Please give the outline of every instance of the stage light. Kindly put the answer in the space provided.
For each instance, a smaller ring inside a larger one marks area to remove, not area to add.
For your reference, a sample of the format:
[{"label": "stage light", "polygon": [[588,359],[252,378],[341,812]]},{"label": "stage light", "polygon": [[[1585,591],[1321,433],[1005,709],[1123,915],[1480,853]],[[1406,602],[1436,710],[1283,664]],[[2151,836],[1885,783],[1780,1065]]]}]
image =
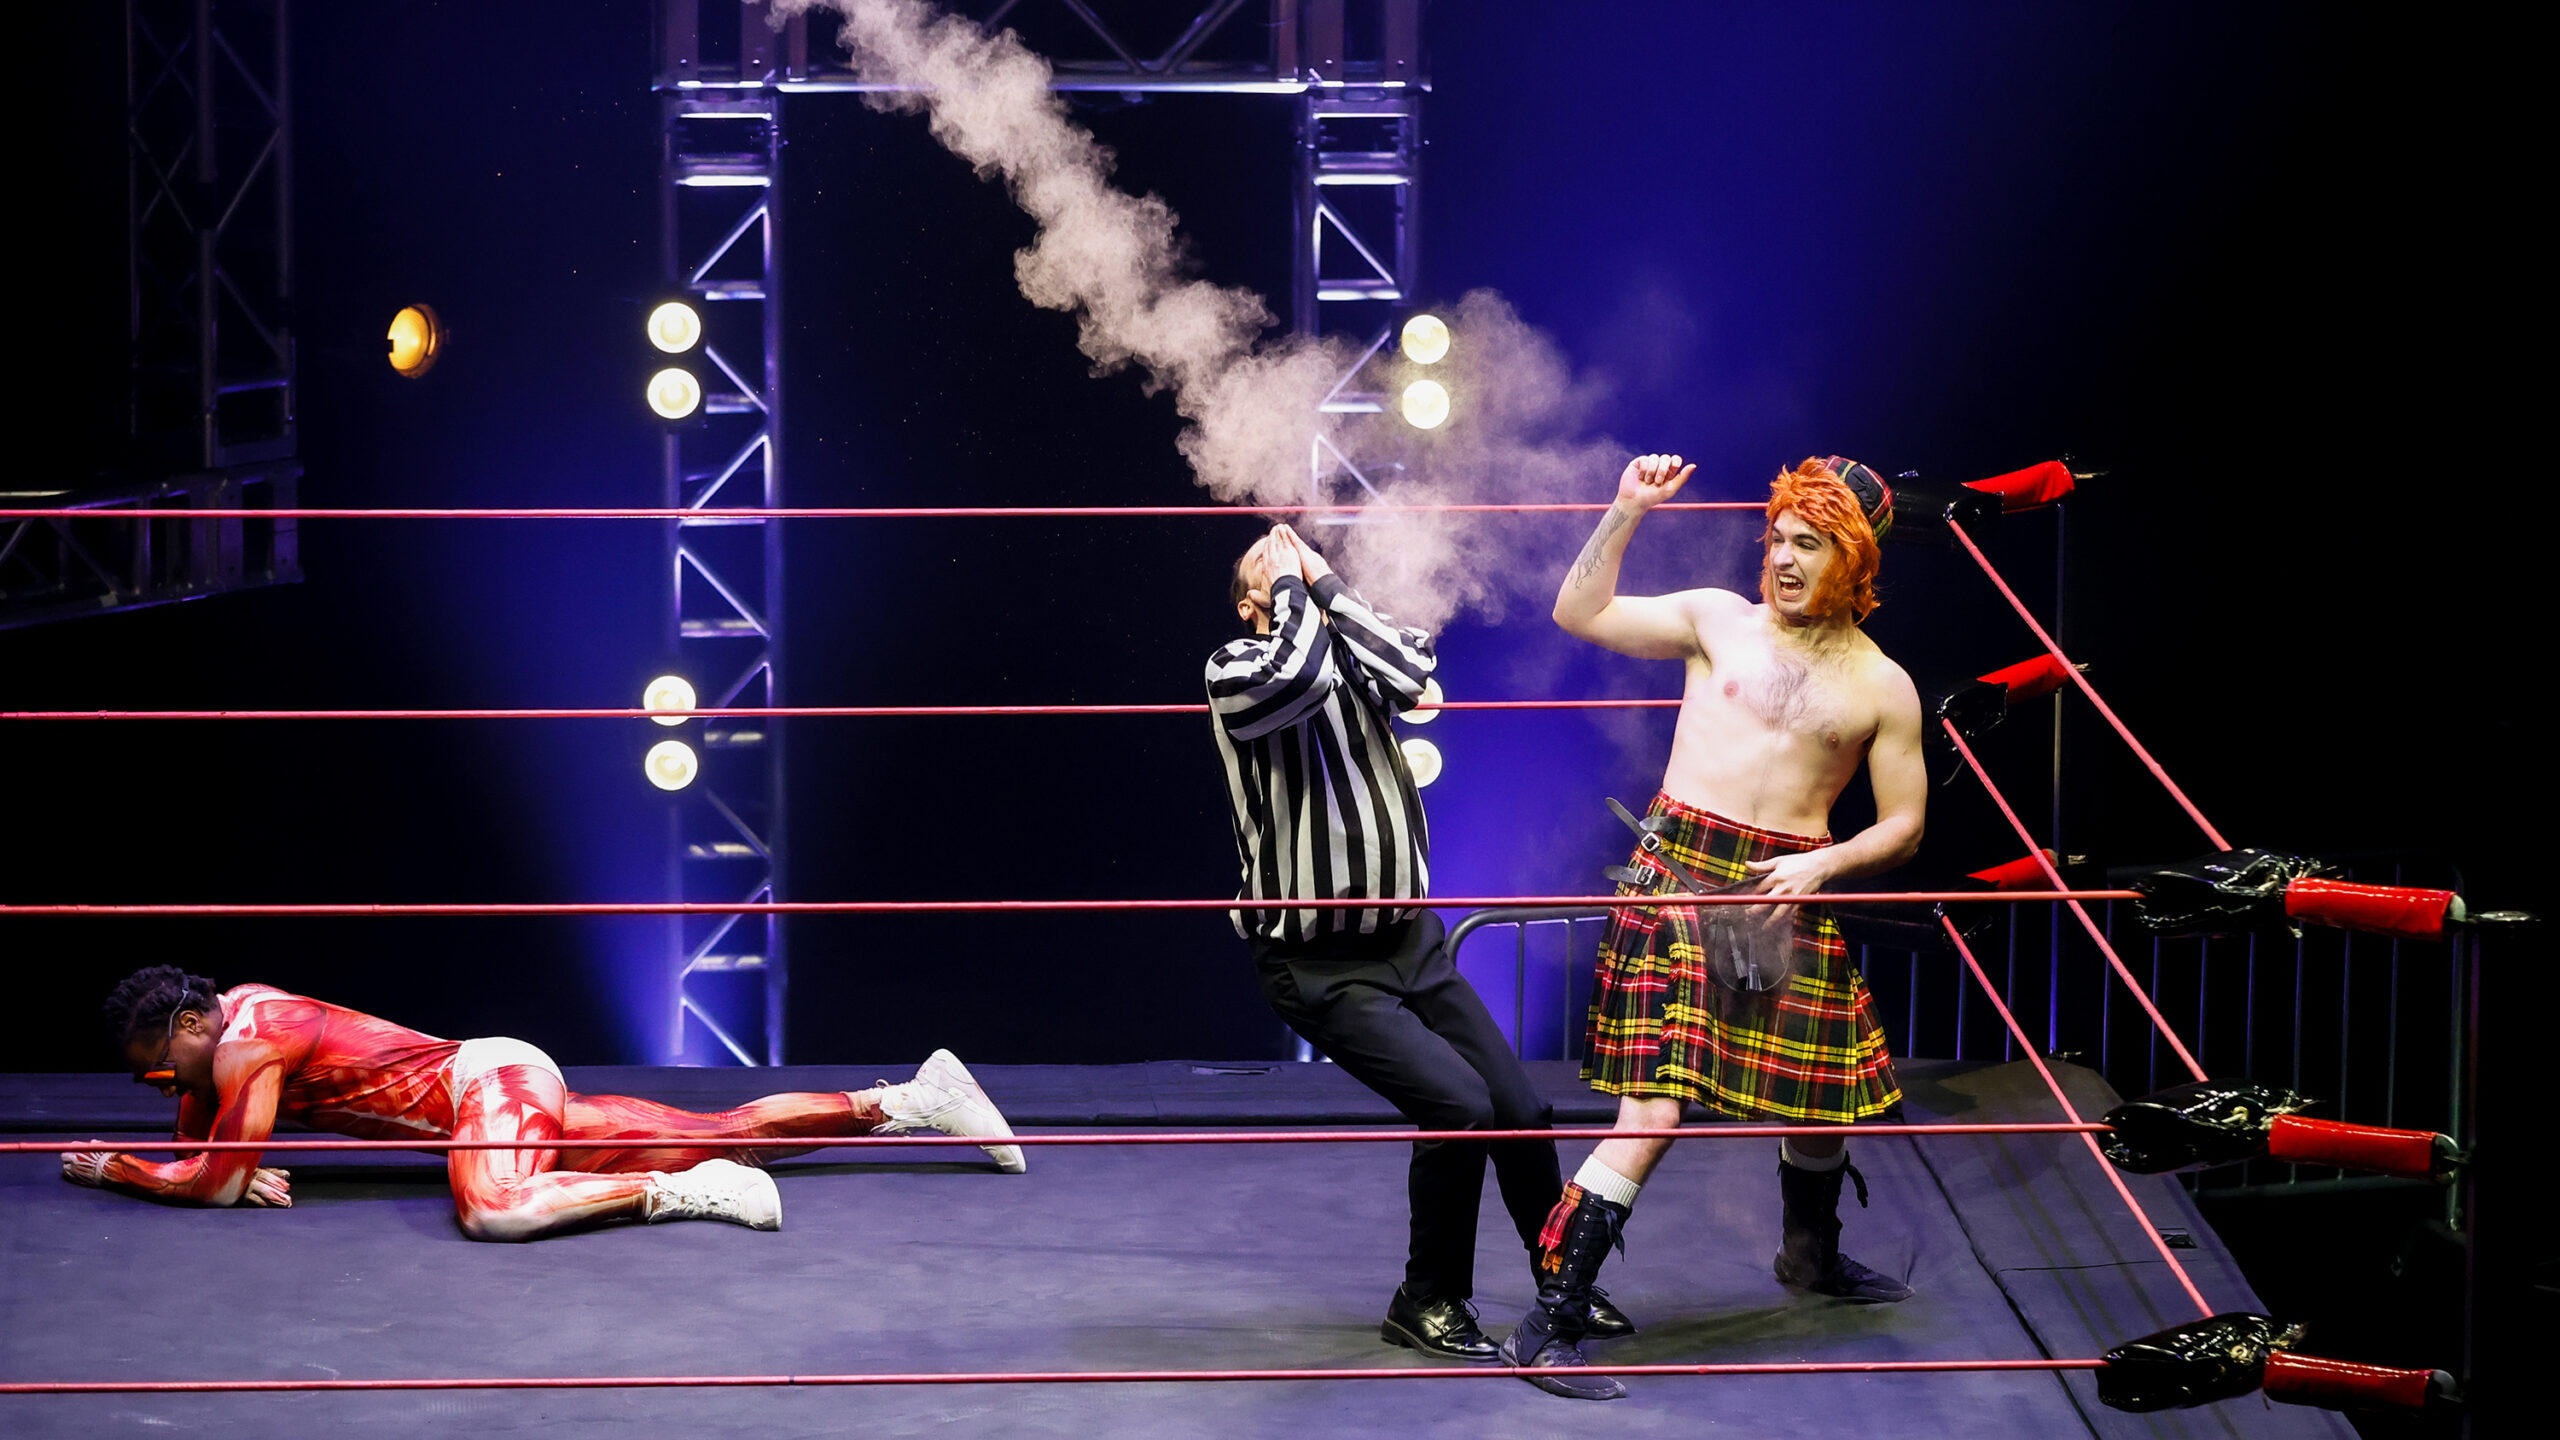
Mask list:
[{"label": "stage light", "polygon": [[644,758],[644,772],[650,782],[658,788],[671,792],[685,789],[696,777],[699,770],[698,757],[690,746],[679,740],[664,740],[652,747]]},{"label": "stage light", "polygon": [[395,314],[388,332],[388,360],[393,369],[404,378],[420,378],[432,368],[444,346],[446,333],[432,307],[422,304],[402,308]]},{"label": "stage light", "polygon": [[678,301],[670,301],[657,306],[647,318],[646,327],[649,340],[660,351],[671,354],[681,353],[692,348],[702,337],[703,329],[700,317],[691,305]]},{"label": "stage light", "polygon": [[1443,769],[1443,759],[1440,751],[1430,741],[1417,737],[1408,737],[1401,742],[1400,748],[1417,787],[1427,787],[1439,777]]},{"label": "stage light", "polygon": [[1450,333],[1445,323],[1436,316],[1425,313],[1412,316],[1404,324],[1400,333],[1400,349],[1405,358],[1419,365],[1433,364],[1445,357],[1450,345]]},{"label": "stage light", "polygon": [[1425,379],[1412,382],[1403,391],[1400,402],[1401,414],[1415,428],[1427,430],[1438,427],[1449,418],[1451,403],[1447,390],[1435,381]]},{"label": "stage light", "polygon": [[657,372],[650,380],[646,393],[649,406],[657,415],[670,420],[682,419],[694,413],[703,401],[699,381],[685,369],[671,367]]},{"label": "stage light", "polygon": [[[652,680],[643,692],[642,708],[651,711],[697,709],[697,694],[689,682],[680,676],[662,675]],[[671,727],[684,724],[689,717],[681,715],[656,715],[651,717],[655,723]]]},{"label": "stage light", "polygon": [[[1419,704],[1427,706],[1440,704],[1444,699],[1444,694],[1436,679],[1426,679]],[[1425,724],[1437,719],[1441,712],[1433,709],[1414,709],[1404,713],[1401,718],[1408,724]]]}]

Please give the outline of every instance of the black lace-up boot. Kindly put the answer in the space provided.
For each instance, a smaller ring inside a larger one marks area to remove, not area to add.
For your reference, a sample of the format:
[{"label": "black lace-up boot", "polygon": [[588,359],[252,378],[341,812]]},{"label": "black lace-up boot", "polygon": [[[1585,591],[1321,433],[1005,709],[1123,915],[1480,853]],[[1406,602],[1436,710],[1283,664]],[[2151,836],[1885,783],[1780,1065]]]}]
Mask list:
[{"label": "black lace-up boot", "polygon": [[1844,1177],[1853,1182],[1862,1209],[1869,1203],[1866,1182],[1853,1165],[1845,1163],[1829,1171],[1809,1171],[1780,1159],[1779,1168],[1782,1208],[1782,1244],[1773,1266],[1779,1281],[1827,1296],[1865,1303],[1893,1303],[1909,1298],[1914,1293],[1907,1284],[1869,1269],[1840,1253],[1838,1205]]},{"label": "black lace-up boot", "polygon": [[1574,1399],[1603,1400],[1623,1397],[1626,1388],[1613,1378],[1580,1373],[1588,1363],[1578,1343],[1588,1334],[1593,1286],[1602,1263],[1611,1247],[1623,1251],[1622,1231],[1629,1210],[1569,1184],[1540,1234],[1538,1301],[1504,1342],[1499,1353],[1503,1363],[1534,1370],[1523,1378],[1552,1394]]}]

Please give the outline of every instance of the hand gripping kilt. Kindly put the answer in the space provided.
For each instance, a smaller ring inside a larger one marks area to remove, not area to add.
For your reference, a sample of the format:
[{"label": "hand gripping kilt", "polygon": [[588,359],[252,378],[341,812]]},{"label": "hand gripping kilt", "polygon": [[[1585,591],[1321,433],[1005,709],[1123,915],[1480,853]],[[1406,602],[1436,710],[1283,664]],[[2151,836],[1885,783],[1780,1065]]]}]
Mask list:
[{"label": "hand gripping kilt", "polygon": [[[1723,988],[1710,979],[1706,964],[1704,907],[1627,908],[1615,911],[1602,940],[1587,1027],[1583,1078],[1605,1094],[1694,1100],[1738,1119],[1846,1123],[1890,1112],[1902,1100],[1872,999],[1836,926],[1822,906],[1804,906],[1795,916],[1795,978],[1778,990],[1754,993]],[[1747,863],[1823,847],[1830,840],[1759,829],[1656,795],[1649,812],[1674,822],[1660,834],[1668,857],[1713,884],[1743,880]],[[1619,895],[1676,892],[1679,884],[1639,850],[1628,866],[1655,877],[1649,888],[1621,884]]]}]

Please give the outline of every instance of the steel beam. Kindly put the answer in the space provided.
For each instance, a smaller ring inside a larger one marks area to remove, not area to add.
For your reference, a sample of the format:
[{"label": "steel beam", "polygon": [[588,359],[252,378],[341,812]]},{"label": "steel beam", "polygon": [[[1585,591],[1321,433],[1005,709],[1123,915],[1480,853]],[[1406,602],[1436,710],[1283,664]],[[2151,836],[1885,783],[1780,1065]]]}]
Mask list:
[{"label": "steel beam", "polygon": [[1420,0],[1386,0],[1359,10],[1360,24],[1350,24],[1344,0],[1304,0],[1300,40],[1310,83],[1297,100],[1292,317],[1298,333],[1347,341],[1355,357],[1321,403],[1324,412],[1339,417],[1331,436],[1317,439],[1310,454],[1308,503],[1329,504],[1372,498],[1400,470],[1404,431],[1373,371],[1373,362],[1392,354],[1398,323],[1416,302],[1419,281],[1422,118],[1427,87],[1420,48]]},{"label": "steel beam", "polygon": [[292,505],[299,465],[286,460],[145,480],[40,491],[0,491],[0,503],[82,508],[97,518],[0,522],[0,630],[184,600],[300,579],[296,521],[193,518],[194,509],[278,508]]},{"label": "steel beam", "polygon": [[133,380],[130,428],[141,456],[176,469],[206,471],[294,455],[294,343],[286,319],[292,299],[289,6],[280,0],[128,0],[126,149],[128,165],[129,342]]},{"label": "steel beam", "polygon": [[81,507],[99,518],[0,525],[0,629],[202,597],[301,579],[293,523],[190,518],[195,507],[291,507],[297,499],[294,339],[287,320],[292,291],[292,134],[289,14],[286,0],[128,0],[126,109],[129,391],[126,449],[102,475],[46,476],[0,494],[15,502]]},{"label": "steel beam", "polygon": [[[670,1],[660,15],[662,299],[684,299],[703,316],[705,336],[697,348],[667,361],[691,370],[704,389],[701,410],[669,428],[662,445],[661,502],[670,508],[784,504],[780,186],[783,124],[776,57],[790,54],[788,39],[763,28],[761,6],[714,7],[724,33],[707,34],[702,7]],[[708,518],[667,524],[662,646],[707,705],[782,705],[785,604],[781,523]],[[693,784],[670,799],[666,888],[671,898],[773,899],[784,893],[787,789],[779,725],[689,722],[674,734],[694,747],[701,767]],[[672,977],[669,1042],[675,1056],[783,1064],[789,965],[781,916],[669,922],[665,950]],[[708,88],[681,83],[706,55],[733,54],[767,82],[752,88]]]},{"label": "steel beam", "polygon": [[[1373,329],[1364,364],[1391,332],[1381,319],[1412,295],[1417,273],[1421,66],[1420,0],[1348,6],[1341,0],[1197,0],[1188,12],[1087,0],[985,0],[949,7],[990,27],[1012,27],[1052,62],[1054,91],[1284,95],[1300,103],[1293,312],[1302,333]],[[823,10],[774,28],[763,0],[657,0],[656,89],[662,112],[661,230],[667,292],[693,297],[713,331],[693,365],[707,392],[703,415],[669,430],[663,453],[663,504],[699,508],[747,476],[762,479],[762,506],[782,505],[782,268],[779,216],[784,94],[858,93],[887,87],[856,80],[835,42],[834,19]],[[668,526],[665,644],[708,703],[782,704],[785,618],[780,523],[722,521],[719,526]],[[702,777],[670,807],[666,888],[671,896],[779,897],[785,891],[787,789],[778,726],[701,731]],[[665,952],[676,982],[670,1036],[675,1051],[782,1063],[787,970],[780,918],[765,917],[759,952],[734,915],[694,932],[671,922]],[[762,977],[762,1043],[694,983],[708,975]],[[1378,397],[1359,391],[1356,365],[1325,406],[1338,414],[1377,415]],[[1359,477],[1365,451],[1324,446],[1314,461],[1318,477]],[[736,364],[750,332],[761,344],[761,369]],[[688,1051],[695,1025],[708,1043]]]}]

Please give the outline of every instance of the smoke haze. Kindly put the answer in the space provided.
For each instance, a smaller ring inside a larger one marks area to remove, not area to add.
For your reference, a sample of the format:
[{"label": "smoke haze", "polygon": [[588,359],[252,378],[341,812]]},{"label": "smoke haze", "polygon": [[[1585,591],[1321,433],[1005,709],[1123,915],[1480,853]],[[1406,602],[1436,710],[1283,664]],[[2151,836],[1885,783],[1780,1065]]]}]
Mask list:
[{"label": "smoke haze", "polygon": [[[852,69],[865,81],[899,88],[865,96],[876,109],[924,112],[933,138],[989,179],[1000,180],[1038,226],[1033,244],[1016,254],[1016,280],[1028,300],[1077,317],[1080,347],[1100,374],[1135,365],[1187,423],[1177,443],[1201,486],[1220,501],[1251,506],[1306,503],[1313,446],[1343,427],[1317,408],[1356,357],[1339,342],[1265,333],[1274,318],[1260,295],[1186,276],[1174,212],[1155,196],[1133,196],[1112,185],[1113,154],[1071,120],[1045,62],[1008,31],[992,34],[918,0],[776,0],[776,21],[817,9],[837,11]],[[1606,499],[1626,451],[1584,430],[1599,396],[1552,344],[1491,291],[1477,290],[1444,314],[1454,338],[1448,357],[1424,371],[1384,350],[1354,388],[1395,394],[1424,373],[1449,388],[1453,417],[1436,431],[1414,431],[1393,415],[1353,417],[1344,445],[1383,499],[1401,504]],[[1394,514],[1308,533],[1375,604],[1407,623],[1437,629],[1462,609],[1497,619],[1512,600],[1544,602],[1587,527],[1498,516]]]}]

